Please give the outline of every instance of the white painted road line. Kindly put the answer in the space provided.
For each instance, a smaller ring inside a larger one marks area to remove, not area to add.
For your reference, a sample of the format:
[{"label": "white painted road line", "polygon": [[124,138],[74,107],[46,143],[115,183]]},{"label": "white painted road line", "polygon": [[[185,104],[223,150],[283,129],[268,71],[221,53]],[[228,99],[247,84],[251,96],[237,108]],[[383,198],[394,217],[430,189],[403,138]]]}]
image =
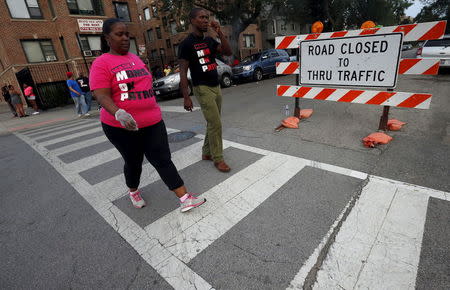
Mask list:
[{"label": "white painted road line", "polygon": [[102,129],[100,126],[97,128],[95,128],[81,132],[73,134],[70,134],[66,136],[61,137],[43,142],[39,143],[42,146],[47,146],[61,142],[80,137],[94,133],[96,133],[102,131]]},{"label": "white painted road line", "polygon": [[314,289],[369,289],[376,285],[378,289],[414,289],[420,253],[428,200],[430,196],[443,198],[447,199],[447,193],[437,191],[377,177],[370,177],[369,183],[364,187],[360,198],[342,226],[318,274]]},{"label": "white painted road line", "polygon": [[20,134],[22,134],[28,137],[31,137],[40,134],[44,134],[50,132],[54,130],[58,130],[71,128],[75,126],[84,125],[82,124],[92,123],[92,121],[88,120],[81,120],[77,119],[79,120],[74,120],[61,123],[58,123],[40,128],[27,129],[26,131],[20,131]]},{"label": "white painted road line", "polygon": [[71,152],[91,146],[102,143],[103,142],[108,141],[108,140],[105,135],[104,135],[97,137],[87,140],[77,142],[61,147],[51,150],[49,151],[53,154],[58,156],[67,153]]},{"label": "white painted road line", "polygon": [[67,170],[73,171],[79,173],[86,170],[90,169],[108,162],[109,162],[122,157],[119,152],[116,148],[112,148],[101,152],[78,160],[73,162],[69,163],[65,166]]},{"label": "white painted road line", "polygon": [[38,139],[42,139],[57,135],[66,133],[68,135],[73,132],[77,131],[81,129],[87,128],[95,126],[99,126],[99,124],[90,122],[91,123],[81,124],[80,125],[67,129],[55,131],[53,129],[51,132],[43,133],[31,136],[28,136],[38,141],[40,140]]},{"label": "white painted road line", "polygon": [[[300,162],[294,158],[292,159],[285,159],[277,154],[269,154],[240,172],[235,174],[227,180],[208,191],[202,196],[209,197],[210,203],[205,203],[205,207],[201,213],[204,216],[198,222],[191,226],[164,245],[170,251],[179,259],[187,263],[207,247],[255,209],[295,175],[304,167],[304,163]],[[278,163],[283,160],[281,164]]]}]

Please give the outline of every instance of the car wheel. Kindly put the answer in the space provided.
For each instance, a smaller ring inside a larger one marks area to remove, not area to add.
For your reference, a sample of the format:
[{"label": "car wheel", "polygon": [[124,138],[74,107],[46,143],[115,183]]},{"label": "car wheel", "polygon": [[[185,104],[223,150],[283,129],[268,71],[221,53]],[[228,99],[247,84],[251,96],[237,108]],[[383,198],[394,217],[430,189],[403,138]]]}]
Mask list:
[{"label": "car wheel", "polygon": [[253,79],[256,81],[261,81],[263,77],[263,74],[261,69],[259,68],[257,68],[254,73],[253,75]]},{"label": "car wheel", "polygon": [[230,75],[228,73],[224,73],[221,78],[221,83],[224,88],[230,87],[232,83],[232,81]]}]

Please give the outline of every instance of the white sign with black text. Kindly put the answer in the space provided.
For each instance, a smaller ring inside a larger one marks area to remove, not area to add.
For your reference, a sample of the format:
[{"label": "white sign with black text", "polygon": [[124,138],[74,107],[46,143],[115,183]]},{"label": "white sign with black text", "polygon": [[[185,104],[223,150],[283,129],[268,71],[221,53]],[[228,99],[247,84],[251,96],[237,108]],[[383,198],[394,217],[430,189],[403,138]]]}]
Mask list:
[{"label": "white sign with black text", "polygon": [[402,41],[403,33],[394,33],[392,34],[385,34],[338,38],[319,40],[308,40],[300,42],[301,63],[300,70],[300,85],[327,85],[361,87],[386,87],[393,88],[396,84],[398,68],[401,52]]},{"label": "white sign with black text", "polygon": [[102,32],[103,20],[93,19],[77,19],[78,24],[80,32]]}]

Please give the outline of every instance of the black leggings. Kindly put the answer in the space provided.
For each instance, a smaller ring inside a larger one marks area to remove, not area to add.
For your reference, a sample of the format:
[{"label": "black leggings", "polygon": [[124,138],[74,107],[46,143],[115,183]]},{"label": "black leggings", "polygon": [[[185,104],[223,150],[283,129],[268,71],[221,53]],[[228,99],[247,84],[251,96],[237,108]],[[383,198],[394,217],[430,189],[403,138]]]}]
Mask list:
[{"label": "black leggings", "polygon": [[125,162],[124,167],[124,173],[126,181],[126,185],[130,188],[138,188],[140,182],[140,178],[142,170],[142,164],[144,155],[150,163],[157,171],[163,181],[167,186],[171,190],[181,187],[184,183],[171,159],[171,155],[168,141],[166,128],[164,122],[160,121],[159,123],[145,128],[141,128],[137,131],[129,131],[125,129],[110,126],[102,123],[102,126],[106,136],[121,154]]}]

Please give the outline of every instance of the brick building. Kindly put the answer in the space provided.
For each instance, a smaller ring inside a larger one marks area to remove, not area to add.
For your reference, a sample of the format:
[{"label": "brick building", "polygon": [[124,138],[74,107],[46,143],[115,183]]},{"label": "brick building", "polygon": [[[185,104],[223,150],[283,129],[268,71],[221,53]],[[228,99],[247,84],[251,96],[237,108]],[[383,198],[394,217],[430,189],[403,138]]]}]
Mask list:
[{"label": "brick building", "polygon": [[100,42],[101,26],[104,20],[111,17],[116,17],[122,19],[128,24],[131,37],[131,51],[137,53],[144,48],[145,43],[143,34],[141,33],[136,0],[119,0],[115,1],[103,0],[5,0],[0,2],[0,85],[11,84],[17,87],[25,82],[34,85],[38,98],[43,107],[52,107],[67,103],[68,93],[65,85],[66,71],[72,71],[76,76],[80,73],[87,75],[90,66],[96,55],[100,54]]},{"label": "brick building", "polygon": [[[163,7],[158,0],[138,0],[139,19],[141,19],[142,31],[146,41],[146,55],[152,67],[163,66],[166,64],[173,64],[177,63],[178,46],[181,42],[189,33],[189,23],[185,20],[181,19],[171,11],[164,11]],[[250,54],[258,52],[262,50],[262,35],[256,24],[251,24],[245,31],[241,33],[239,40],[239,53],[236,57],[240,59]],[[231,26],[225,25],[223,29],[224,34],[229,38],[231,30]]]}]

